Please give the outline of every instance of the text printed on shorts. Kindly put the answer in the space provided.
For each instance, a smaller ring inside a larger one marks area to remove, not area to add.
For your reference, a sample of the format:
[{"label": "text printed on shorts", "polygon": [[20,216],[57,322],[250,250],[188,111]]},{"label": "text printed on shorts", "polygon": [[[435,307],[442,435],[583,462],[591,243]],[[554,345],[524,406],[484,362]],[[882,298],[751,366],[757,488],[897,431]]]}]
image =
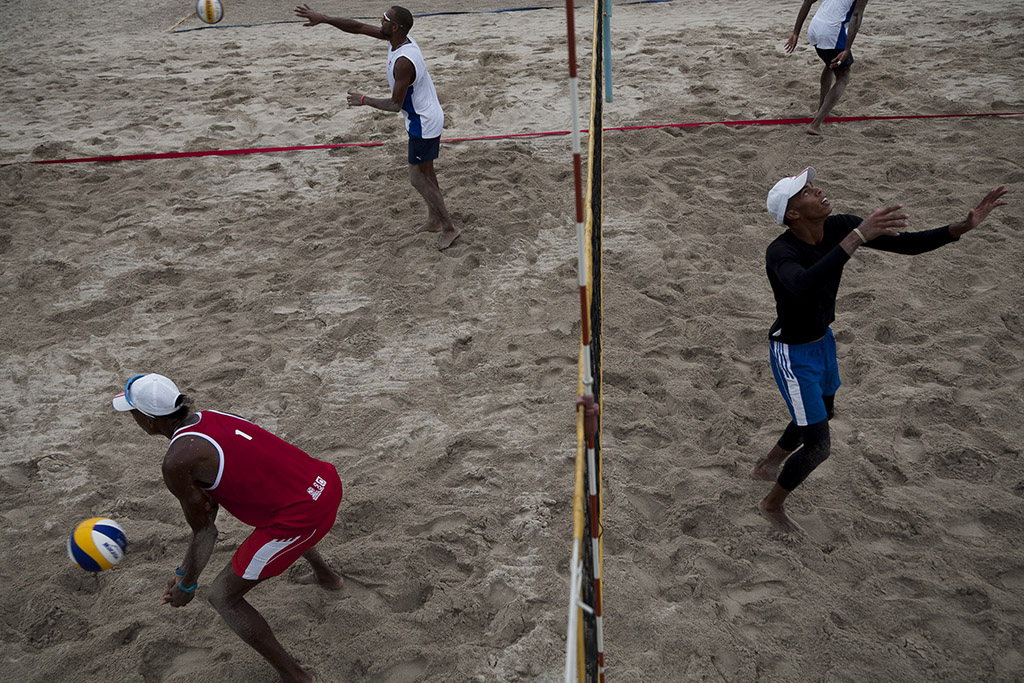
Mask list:
[{"label": "text printed on shorts", "polygon": [[323,492],[327,482],[321,477],[317,476],[312,486],[307,489],[307,492],[313,500],[317,500]]}]

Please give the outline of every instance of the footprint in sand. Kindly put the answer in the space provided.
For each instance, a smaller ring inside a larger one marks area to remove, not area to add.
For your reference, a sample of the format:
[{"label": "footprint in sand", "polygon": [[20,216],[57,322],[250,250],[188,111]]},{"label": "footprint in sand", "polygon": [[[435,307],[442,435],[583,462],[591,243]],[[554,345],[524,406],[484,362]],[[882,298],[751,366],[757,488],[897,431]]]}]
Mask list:
[{"label": "footprint in sand", "polygon": [[457,513],[439,517],[431,521],[421,525],[417,525],[409,527],[408,532],[413,535],[430,537],[428,536],[453,529],[463,529],[467,523],[468,519],[464,514]]},{"label": "footprint in sand", "polygon": [[378,674],[371,675],[367,680],[371,683],[412,683],[418,680],[427,668],[427,660],[423,657],[416,657],[415,659],[395,665]]},{"label": "footprint in sand", "polygon": [[213,648],[205,648],[187,647],[180,643],[163,641],[150,643],[142,657],[141,672],[145,681],[185,680],[191,677],[201,677],[211,669]]}]

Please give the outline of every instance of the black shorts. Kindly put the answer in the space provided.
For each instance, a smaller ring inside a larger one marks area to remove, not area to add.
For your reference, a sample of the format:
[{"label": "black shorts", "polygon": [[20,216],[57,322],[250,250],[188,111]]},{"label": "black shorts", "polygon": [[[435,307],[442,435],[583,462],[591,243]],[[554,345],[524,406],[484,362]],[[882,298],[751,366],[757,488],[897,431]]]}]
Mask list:
[{"label": "black shorts", "polygon": [[433,160],[439,157],[439,153],[440,137],[426,139],[409,135],[408,156],[408,163],[411,165],[419,165]]},{"label": "black shorts", "polygon": [[[825,49],[815,48],[818,55],[827,66],[844,50],[838,49]],[[833,70],[838,71],[842,71],[847,69],[855,62],[851,51],[840,65]]]}]

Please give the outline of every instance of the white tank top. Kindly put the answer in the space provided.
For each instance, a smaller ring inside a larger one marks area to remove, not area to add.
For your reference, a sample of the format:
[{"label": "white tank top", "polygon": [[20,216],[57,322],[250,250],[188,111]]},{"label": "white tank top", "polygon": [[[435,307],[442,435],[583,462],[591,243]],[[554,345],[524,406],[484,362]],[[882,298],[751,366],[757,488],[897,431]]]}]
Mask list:
[{"label": "white tank top", "polygon": [[415,79],[408,89],[402,107],[407,129],[410,135],[422,138],[435,138],[440,136],[443,128],[444,114],[418,44],[410,37],[407,42],[395,49],[389,46],[387,66],[387,76],[392,93],[395,85],[394,66],[399,57],[406,57],[415,67]]},{"label": "white tank top", "polygon": [[811,45],[821,49],[845,49],[847,41],[847,25],[850,20],[855,0],[823,0],[813,17],[808,29],[808,38]]}]

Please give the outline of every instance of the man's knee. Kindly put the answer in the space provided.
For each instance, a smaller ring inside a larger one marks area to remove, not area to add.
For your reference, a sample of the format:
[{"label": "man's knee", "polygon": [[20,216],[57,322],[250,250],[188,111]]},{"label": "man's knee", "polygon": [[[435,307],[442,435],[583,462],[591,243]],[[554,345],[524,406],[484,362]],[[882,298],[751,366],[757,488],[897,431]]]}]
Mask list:
[{"label": "man's knee", "polygon": [[804,447],[808,461],[815,467],[827,460],[830,455],[830,432],[828,426],[828,420],[804,428],[803,432],[804,442]]},{"label": "man's knee", "polygon": [[220,573],[205,591],[207,601],[219,612],[228,608],[244,596],[252,586],[249,582],[245,581],[236,575],[231,569]]},{"label": "man's knee", "polygon": [[209,587],[206,591],[206,599],[211,606],[219,612],[222,608],[228,604],[225,598],[225,593],[223,583],[217,578]]},{"label": "man's knee", "polygon": [[812,445],[805,444],[806,455],[813,468],[817,467],[830,457],[830,443],[827,438],[824,442],[819,442]]},{"label": "man's knee", "polygon": [[411,184],[415,187],[421,187],[427,180],[426,170],[423,164],[417,165],[409,165],[409,173]]},{"label": "man's knee", "polygon": [[827,420],[815,424],[800,427],[800,431],[803,438],[803,446],[788,459],[779,475],[777,482],[785,491],[792,491],[798,486],[823,462],[830,456],[830,441]]}]

